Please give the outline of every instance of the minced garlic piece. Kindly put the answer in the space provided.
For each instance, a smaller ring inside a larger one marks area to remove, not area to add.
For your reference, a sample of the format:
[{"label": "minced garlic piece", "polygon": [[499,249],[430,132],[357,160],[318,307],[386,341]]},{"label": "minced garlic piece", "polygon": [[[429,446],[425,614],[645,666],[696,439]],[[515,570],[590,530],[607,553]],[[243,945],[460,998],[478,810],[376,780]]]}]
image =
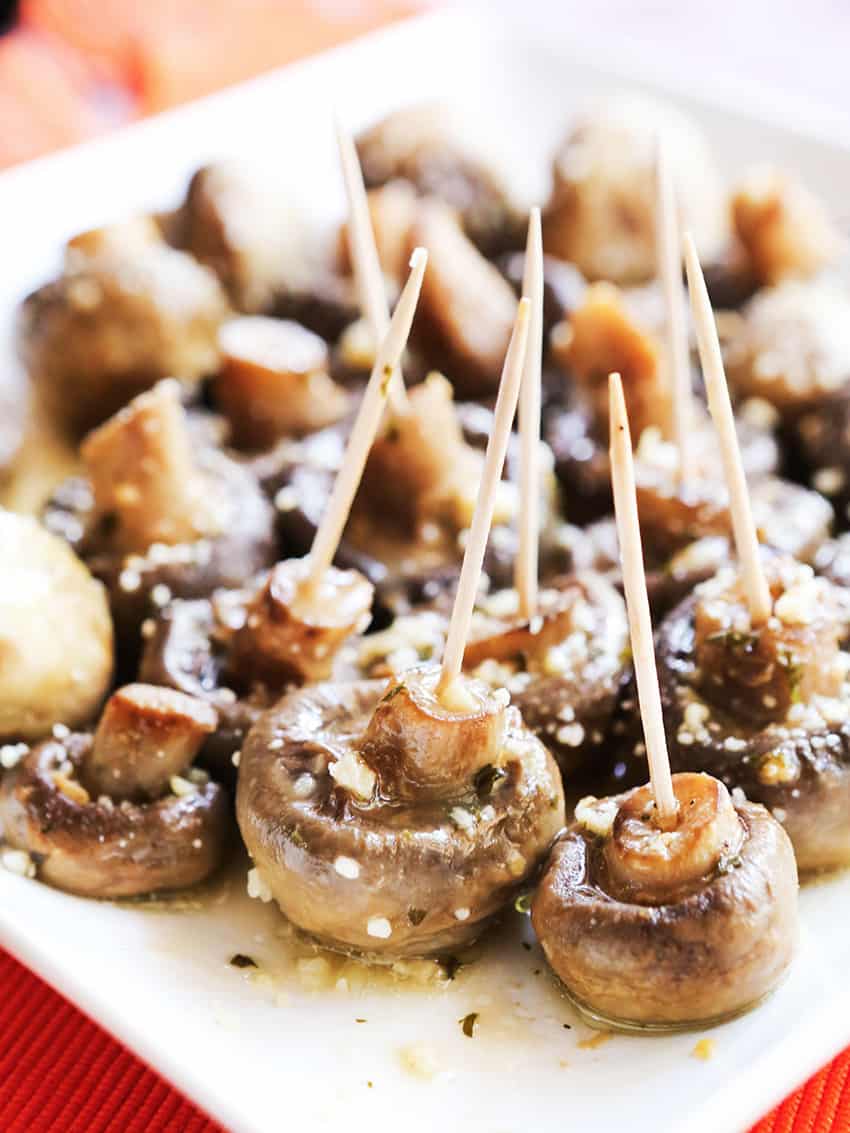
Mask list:
[{"label": "minced garlic piece", "polygon": [[774,614],[780,621],[789,626],[810,624],[817,616],[822,588],[818,580],[812,578],[795,585],[785,591],[777,600],[774,606]]},{"label": "minced garlic piece", "polygon": [[439,696],[440,705],[449,711],[459,714],[467,714],[475,712],[480,706],[476,699],[467,687],[465,678],[461,675],[452,680]]},{"label": "minced garlic piece", "polygon": [[329,766],[329,773],[336,783],[354,795],[364,800],[370,800],[374,792],[376,781],[376,775],[354,751],[348,751],[342,756]]},{"label": "minced garlic piece", "polygon": [[760,762],[758,770],[758,778],[764,785],[778,785],[795,781],[799,777],[800,769],[799,760],[793,752],[784,749],[780,749],[766,755]]},{"label": "minced garlic piece", "polygon": [[353,880],[358,878],[360,873],[360,865],[353,859],[343,855],[338,855],[334,862],[334,870],[341,876],[347,879]]},{"label": "minced garlic piece", "polygon": [[87,805],[91,800],[89,794],[81,784],[60,771],[53,773],[53,781],[58,790],[67,798],[81,806]]},{"label": "minced garlic piece", "polygon": [[604,838],[610,836],[618,810],[618,805],[616,800],[612,798],[599,799],[594,796],[586,796],[579,801],[575,809],[575,817],[577,822],[591,833]]},{"label": "minced garlic piece", "polygon": [[182,776],[175,775],[170,778],[169,782],[170,788],[173,794],[179,797],[187,796],[196,793],[200,784]]},{"label": "minced garlic piece", "polygon": [[8,871],[27,878],[34,878],[36,874],[36,866],[29,854],[22,850],[10,848],[4,848],[0,853],[0,865]]},{"label": "minced garlic piece", "polygon": [[253,899],[257,899],[264,903],[268,903],[272,901],[273,897],[272,891],[265,881],[257,868],[253,868],[248,871],[247,878],[247,892],[249,897]]},{"label": "minced garlic piece", "polygon": [[384,917],[371,917],[367,923],[367,934],[371,937],[382,939],[388,939],[392,934],[392,927],[388,919]]}]

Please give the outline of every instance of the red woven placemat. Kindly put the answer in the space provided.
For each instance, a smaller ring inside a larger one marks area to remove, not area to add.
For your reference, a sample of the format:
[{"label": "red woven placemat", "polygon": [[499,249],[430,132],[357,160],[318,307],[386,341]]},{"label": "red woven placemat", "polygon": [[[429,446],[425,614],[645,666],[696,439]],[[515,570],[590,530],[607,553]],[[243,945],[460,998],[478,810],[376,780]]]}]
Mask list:
[{"label": "red woven placemat", "polygon": [[[7,954],[0,951],[0,1132],[5,1133],[225,1133],[222,1129],[102,1030]],[[754,1128],[753,1133],[850,1133],[850,1047]]]}]

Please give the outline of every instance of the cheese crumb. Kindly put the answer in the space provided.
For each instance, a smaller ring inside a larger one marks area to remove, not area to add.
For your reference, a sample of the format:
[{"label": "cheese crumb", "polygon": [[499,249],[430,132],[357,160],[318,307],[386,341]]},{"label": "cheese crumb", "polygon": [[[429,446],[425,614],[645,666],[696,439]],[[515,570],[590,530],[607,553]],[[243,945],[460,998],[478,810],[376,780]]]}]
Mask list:
[{"label": "cheese crumb", "polygon": [[587,796],[579,801],[575,809],[575,817],[577,822],[591,833],[604,838],[610,836],[618,810],[618,804],[616,799],[610,798],[599,799],[594,796]]},{"label": "cheese crumb", "polygon": [[392,927],[388,919],[384,917],[371,917],[367,923],[367,934],[372,937],[380,939],[388,939],[392,934]]},{"label": "cheese crumb", "polygon": [[247,876],[247,892],[249,897],[253,899],[257,899],[264,903],[268,903],[272,901],[273,897],[272,891],[260,874],[256,867],[249,870]]},{"label": "cheese crumb", "polygon": [[9,848],[4,848],[0,853],[0,865],[9,872],[28,878],[34,878],[36,874],[36,866],[29,854],[22,850]]},{"label": "cheese crumb", "polygon": [[354,859],[341,855],[334,860],[334,870],[341,876],[351,880],[358,879],[360,872],[360,866]]},{"label": "cheese crumb", "polygon": [[376,779],[375,774],[355,752],[349,751],[342,756],[329,766],[329,773],[336,783],[354,795],[364,800],[370,800],[375,789]]}]

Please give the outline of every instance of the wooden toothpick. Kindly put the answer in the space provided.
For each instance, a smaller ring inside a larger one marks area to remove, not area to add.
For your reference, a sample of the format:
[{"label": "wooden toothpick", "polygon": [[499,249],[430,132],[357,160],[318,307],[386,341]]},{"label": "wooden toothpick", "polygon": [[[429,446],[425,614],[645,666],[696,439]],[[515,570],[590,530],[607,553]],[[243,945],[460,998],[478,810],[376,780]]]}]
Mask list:
[{"label": "wooden toothpick", "polygon": [[387,331],[378,349],[375,361],[326,510],[318,527],[309,556],[309,574],[304,585],[304,594],[314,593],[334,557],[362,476],[366,461],[384,409],[392,375],[406,345],[414,316],[427,260],[425,248],[416,248],[410,260],[411,271],[397,304]]},{"label": "wooden toothpick", "polygon": [[543,338],[543,253],[540,210],[535,206],[530,214],[524,266],[523,292],[530,300],[528,339],[519,400],[519,423],[521,454],[520,484],[519,541],[514,578],[519,600],[519,613],[521,618],[531,618],[536,614],[538,593],[539,521],[540,494],[539,485],[539,460],[541,381]]},{"label": "wooden toothpick", "polygon": [[681,276],[681,245],[675,193],[663,143],[659,138],[656,153],[656,184],[657,188],[656,231],[657,263],[665,300],[666,316],[666,352],[672,391],[675,441],[678,449],[678,472],[680,482],[685,482],[692,474],[691,440],[694,418],[684,287]]},{"label": "wooden toothpick", "polygon": [[637,505],[631,437],[620,375],[611,373],[609,381],[610,454],[616,523],[630,631],[631,646],[651,782],[660,824],[670,826],[675,822],[678,806],[673,789],[656,666],[651,618],[647,592]]},{"label": "wooden toothpick", "polygon": [[709,410],[718,433],[729,499],[729,504],[735,541],[743,577],[751,621],[754,626],[764,624],[772,613],[772,599],[760,558],[757,532],[753,519],[749,492],[745,477],[714,316],[693,239],[687,232],[684,237],[685,260],[692,312],[695,325],[699,354],[707,393]]},{"label": "wooden toothpick", "polygon": [[[348,231],[353,267],[361,308],[367,318],[376,344],[386,335],[390,319],[386,290],[373,230],[364,181],[353,138],[337,117],[336,126],[338,146],[349,211]],[[395,411],[406,411],[408,402],[400,364],[395,364],[390,389],[391,403]]]},{"label": "wooden toothpick", "polygon": [[530,301],[524,297],[519,304],[512,334],[505,359],[494,414],[493,426],[487,447],[477,501],[469,531],[456,595],[447,635],[441,673],[437,689],[440,696],[460,674],[494,508],[496,493],[503,468],[525,363],[529,327]]}]

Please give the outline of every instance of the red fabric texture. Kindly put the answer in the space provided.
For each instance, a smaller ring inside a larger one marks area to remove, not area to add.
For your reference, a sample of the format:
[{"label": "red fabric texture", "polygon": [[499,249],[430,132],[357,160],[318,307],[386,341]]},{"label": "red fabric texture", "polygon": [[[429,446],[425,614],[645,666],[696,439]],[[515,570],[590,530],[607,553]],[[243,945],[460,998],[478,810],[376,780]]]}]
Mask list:
[{"label": "red fabric texture", "polygon": [[[5,1133],[227,1133],[101,1029],[4,952],[0,951],[0,1132]],[[753,1128],[752,1133],[850,1133],[850,1047]]]}]

